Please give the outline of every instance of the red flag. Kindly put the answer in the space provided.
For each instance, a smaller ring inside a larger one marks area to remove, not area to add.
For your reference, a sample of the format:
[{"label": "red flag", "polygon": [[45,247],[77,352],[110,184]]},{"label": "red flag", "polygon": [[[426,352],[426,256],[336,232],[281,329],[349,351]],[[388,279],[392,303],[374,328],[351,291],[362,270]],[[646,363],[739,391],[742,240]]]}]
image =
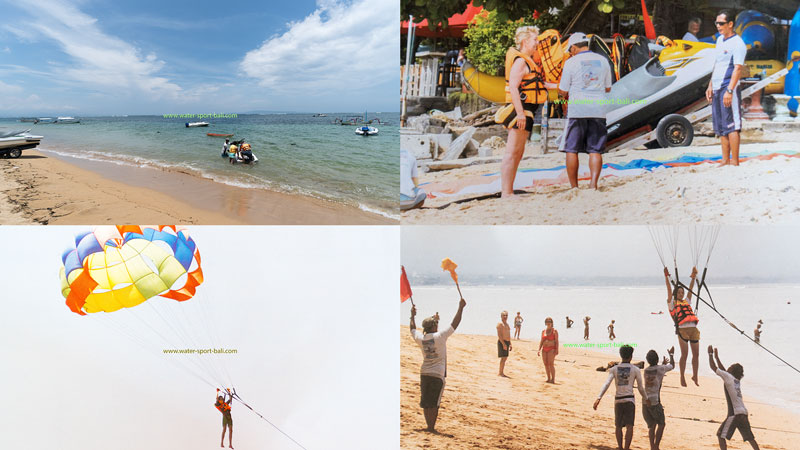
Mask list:
[{"label": "red flag", "polygon": [[401,303],[412,297],[412,292],[411,287],[406,274],[405,270],[403,266],[401,266],[400,291]]},{"label": "red flag", "polygon": [[656,33],[652,22],[648,14],[645,3],[645,0],[641,0],[641,4],[643,12],[643,16],[645,28],[645,34],[648,39],[652,40],[656,40]]}]

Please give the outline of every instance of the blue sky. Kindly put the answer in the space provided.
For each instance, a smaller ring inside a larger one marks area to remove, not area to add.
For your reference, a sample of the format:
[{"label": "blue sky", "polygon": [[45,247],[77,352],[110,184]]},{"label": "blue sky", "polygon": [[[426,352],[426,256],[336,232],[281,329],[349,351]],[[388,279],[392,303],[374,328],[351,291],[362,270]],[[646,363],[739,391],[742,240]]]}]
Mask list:
[{"label": "blue sky", "polygon": [[42,0],[35,2],[0,1],[3,16],[0,29],[0,116],[33,115],[77,115],[192,113],[241,113],[254,110],[299,111],[398,111],[399,35],[396,30],[400,4],[395,0],[300,0],[289,2],[237,1],[141,1],[135,2]]}]

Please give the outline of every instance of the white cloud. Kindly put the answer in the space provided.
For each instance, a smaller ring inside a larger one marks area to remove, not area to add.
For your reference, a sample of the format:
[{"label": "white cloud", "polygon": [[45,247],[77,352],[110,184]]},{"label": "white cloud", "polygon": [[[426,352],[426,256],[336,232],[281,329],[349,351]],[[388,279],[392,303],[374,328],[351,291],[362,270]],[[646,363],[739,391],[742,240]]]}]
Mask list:
[{"label": "white cloud", "polygon": [[320,0],[315,11],[301,21],[289,23],[287,32],[269,38],[258,48],[248,52],[240,64],[241,68],[248,76],[259,79],[260,84],[282,91],[302,89],[306,92],[322,91],[333,88],[340,89],[350,89],[375,85],[397,77],[399,60],[399,32],[397,26],[399,14],[399,3],[395,0],[355,0],[351,2],[336,0]]},{"label": "white cloud", "polygon": [[19,86],[7,84],[0,80],[0,94],[10,94],[21,93],[23,90],[23,88]]},{"label": "white cloud", "polygon": [[98,25],[96,19],[80,11],[72,5],[56,0],[43,0],[38,2],[24,3],[19,5],[33,15],[22,33],[6,27],[21,38],[31,39],[31,33],[56,42],[73,61],[73,65],[63,68],[53,75],[63,79],[73,80],[97,89],[120,89],[143,93],[155,98],[166,97],[175,98],[182,88],[166,78],[157,75],[164,65],[154,53],[143,55],[139,49],[120,39],[103,32]]}]

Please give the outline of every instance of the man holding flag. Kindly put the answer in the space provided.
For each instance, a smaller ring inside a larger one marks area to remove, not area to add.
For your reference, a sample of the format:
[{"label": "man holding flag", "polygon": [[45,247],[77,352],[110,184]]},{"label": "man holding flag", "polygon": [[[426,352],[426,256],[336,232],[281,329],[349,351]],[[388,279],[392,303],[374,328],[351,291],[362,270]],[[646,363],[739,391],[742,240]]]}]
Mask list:
[{"label": "man holding flag", "polygon": [[[463,298],[460,298],[458,310],[448,328],[440,332],[438,328],[438,320],[432,316],[422,320],[423,333],[416,329],[415,319],[416,313],[416,307],[412,304],[410,320],[410,332],[422,351],[424,359],[420,369],[420,383],[421,395],[420,406],[423,410],[428,432],[436,432],[435,427],[438,416],[439,407],[445,383],[447,358],[446,357],[446,342],[448,337],[452,335],[460,323],[466,302]],[[411,290],[403,268],[401,276],[401,302],[407,298],[411,298]],[[454,280],[457,280],[455,272],[455,263],[450,271]]]}]

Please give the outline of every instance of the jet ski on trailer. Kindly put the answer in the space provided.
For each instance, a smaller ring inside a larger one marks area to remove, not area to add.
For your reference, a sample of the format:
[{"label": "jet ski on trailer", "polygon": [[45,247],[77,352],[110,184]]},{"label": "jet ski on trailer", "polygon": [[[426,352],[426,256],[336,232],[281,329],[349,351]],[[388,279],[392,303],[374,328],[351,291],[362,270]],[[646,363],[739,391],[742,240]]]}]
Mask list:
[{"label": "jet ski on trailer", "polygon": [[15,158],[19,158],[21,155],[23,150],[37,147],[44,136],[37,136],[27,133],[31,130],[16,130],[18,131],[4,132],[0,132],[0,157]]}]

